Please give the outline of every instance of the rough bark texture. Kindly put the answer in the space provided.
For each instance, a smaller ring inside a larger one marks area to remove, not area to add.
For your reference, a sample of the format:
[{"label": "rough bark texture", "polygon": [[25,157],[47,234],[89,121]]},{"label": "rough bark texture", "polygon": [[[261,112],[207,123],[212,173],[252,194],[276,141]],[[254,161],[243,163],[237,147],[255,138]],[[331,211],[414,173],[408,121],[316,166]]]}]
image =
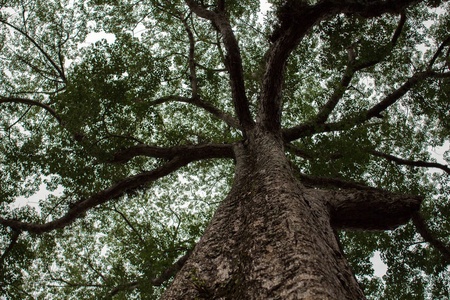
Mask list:
[{"label": "rough bark texture", "polygon": [[236,144],[234,149],[236,157],[236,175],[234,184],[229,194],[220,206],[190,258],[162,299],[364,299],[364,296],[350,269],[348,264],[341,251],[330,223],[330,210],[325,194],[304,188],[293,175],[289,162],[285,156],[282,141],[272,135],[254,131],[250,134],[248,144]]}]

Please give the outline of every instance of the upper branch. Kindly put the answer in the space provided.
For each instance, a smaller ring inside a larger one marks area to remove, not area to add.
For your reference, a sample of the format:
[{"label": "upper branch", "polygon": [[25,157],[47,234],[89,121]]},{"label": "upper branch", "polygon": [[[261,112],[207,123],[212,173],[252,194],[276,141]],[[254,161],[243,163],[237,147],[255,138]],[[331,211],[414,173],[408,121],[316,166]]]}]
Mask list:
[{"label": "upper branch", "polygon": [[332,112],[344,94],[348,87],[355,73],[355,70],[349,66],[346,70],[338,86],[330,98],[325,105],[324,105],[316,116],[313,122],[317,124],[321,124],[325,123],[329,116]]},{"label": "upper branch", "polygon": [[[272,39],[273,43],[267,55],[265,71],[263,79],[263,85],[260,98],[260,104],[258,116],[263,126],[270,130],[279,130],[281,122],[282,98],[282,86],[284,79],[285,68],[286,62],[290,54],[295,48],[313,25],[327,17],[340,13],[356,14],[366,17],[374,17],[379,16],[385,13],[399,13],[406,7],[419,1],[410,0],[394,1],[372,1],[363,4],[352,1],[346,1],[324,0],[313,6],[309,6],[302,1],[289,0],[278,11],[280,25],[272,35]],[[353,70],[348,70],[341,82],[341,88],[336,91],[329,103],[320,113],[318,117],[318,121],[323,122],[340,98],[354,71],[358,69],[355,65]],[[398,35],[394,35],[395,39],[393,40],[394,44]]]},{"label": "upper branch", "polygon": [[450,168],[442,164],[441,164],[434,162],[429,162],[418,160],[419,161],[408,160],[396,157],[395,156],[379,152],[380,151],[371,151],[371,154],[378,157],[381,157],[400,165],[404,165],[422,167],[427,167],[438,168],[444,171],[450,175]]},{"label": "upper branch", "polygon": [[183,19],[183,24],[188,35],[189,41],[189,59],[188,57],[189,62],[190,76],[190,80],[192,91],[192,98],[196,98],[198,94],[198,82],[196,73],[195,52],[195,40],[192,31],[188,25],[187,20],[188,19]]},{"label": "upper branch", "polygon": [[52,58],[42,47],[42,46],[25,31],[18,27],[12,24],[0,17],[0,22],[10,27],[19,32],[34,45],[45,58],[53,67],[56,70],[63,82],[66,82],[66,79],[64,71],[63,66],[61,63],[59,67],[58,65]]},{"label": "upper branch", "polygon": [[428,65],[428,69],[431,69],[433,66],[435,62],[439,56],[442,52],[446,45],[450,44],[450,36],[443,41],[435,53],[433,57],[430,61]]},{"label": "upper branch", "polygon": [[227,16],[223,2],[219,3],[218,11],[211,11],[200,5],[195,0],[185,0],[186,3],[192,11],[200,17],[210,20],[220,33],[227,53],[225,61],[230,77],[230,83],[234,106],[239,122],[243,129],[251,128],[253,126],[254,122],[250,113],[249,104],[245,91],[244,78],[241,54],[239,46],[230,23],[227,18]]},{"label": "upper branch", "polygon": [[299,126],[310,124],[316,126],[316,127],[326,122],[329,116],[333,111],[338,103],[342,98],[356,72],[360,71],[369,67],[371,67],[383,61],[389,54],[396,44],[406,21],[406,16],[404,11],[402,11],[399,23],[389,43],[382,48],[382,51],[377,51],[382,54],[369,61],[359,61],[354,54],[352,47],[347,48],[349,59],[348,64],[340,82],[334,91],[332,95],[325,105],[324,105],[313,119]]},{"label": "upper branch", "polygon": [[425,80],[431,78],[445,78],[450,77],[450,72],[444,73],[438,73],[430,70],[422,72],[418,72],[409,78],[407,80],[402,86],[385,96],[385,98],[368,110],[363,111],[352,117],[348,118],[343,117],[342,121],[334,123],[319,124],[310,121],[288,129],[283,130],[283,136],[286,141],[291,141],[300,138],[301,136],[310,135],[315,133],[345,130],[357,125],[361,124],[375,117],[378,118],[382,118],[381,113],[395,103],[414,87]]},{"label": "upper branch", "polygon": [[220,110],[213,105],[200,99],[200,97],[196,97],[190,98],[178,96],[168,96],[152,101],[152,104],[155,105],[173,101],[176,102],[182,102],[192,104],[196,106],[204,109],[230,126],[237,129],[242,129],[238,121],[232,116]]}]

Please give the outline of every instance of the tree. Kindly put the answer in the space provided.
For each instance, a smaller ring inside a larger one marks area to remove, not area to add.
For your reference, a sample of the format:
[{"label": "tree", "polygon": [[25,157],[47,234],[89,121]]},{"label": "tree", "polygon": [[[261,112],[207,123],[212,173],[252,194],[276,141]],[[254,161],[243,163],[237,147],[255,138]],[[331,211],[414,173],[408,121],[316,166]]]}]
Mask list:
[{"label": "tree", "polygon": [[[61,0],[43,1],[8,0],[1,2],[0,28],[2,78],[0,90],[1,120],[1,225],[0,291],[10,299],[58,298],[171,299],[400,299],[449,298],[449,167],[430,157],[430,149],[449,144],[450,45],[448,1],[372,0],[271,1],[272,8],[262,22],[258,1]],[[12,206],[18,197],[34,196],[43,183],[48,191],[62,190],[61,194],[51,194],[39,201],[39,208]],[[369,259],[378,250],[389,268],[383,281],[374,275]],[[94,32],[114,34],[114,42],[83,43]]]}]

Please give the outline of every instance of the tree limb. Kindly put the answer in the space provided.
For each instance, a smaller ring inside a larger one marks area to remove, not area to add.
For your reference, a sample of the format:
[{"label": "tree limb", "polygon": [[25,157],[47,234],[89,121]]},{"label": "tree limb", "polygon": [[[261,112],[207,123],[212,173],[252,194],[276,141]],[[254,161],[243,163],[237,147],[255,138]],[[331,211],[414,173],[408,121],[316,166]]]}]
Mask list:
[{"label": "tree limb", "polygon": [[122,179],[109,187],[93,195],[86,199],[82,199],[72,205],[67,213],[60,218],[43,224],[29,223],[11,219],[5,219],[0,217],[0,224],[7,226],[15,230],[27,231],[33,233],[40,234],[57,229],[66,227],[90,209],[111,200],[116,199],[129,192],[136,190],[142,186],[165,176],[188,164],[190,161],[185,158],[175,157],[174,158],[162,166],[152,171],[143,172],[139,174]]},{"label": "tree limb", "polygon": [[[8,97],[0,96],[0,103],[20,103],[29,105],[33,106],[37,106],[43,108],[51,114],[58,122],[62,127],[66,128],[66,124],[64,120],[61,119],[55,110],[51,108],[48,104],[45,104],[35,100],[25,98],[13,97]],[[80,141],[85,137],[84,135],[77,132],[73,133],[71,133],[76,141]]]},{"label": "tree limb", "polygon": [[195,0],[185,0],[185,2],[194,13],[200,17],[210,20],[220,33],[227,52],[225,61],[230,77],[230,84],[233,97],[233,102],[237,117],[241,126],[245,129],[253,126],[254,122],[250,112],[249,105],[245,90],[242,60],[239,46],[230,23],[227,18],[227,14],[224,7],[224,2],[219,3],[219,9],[216,11],[211,11],[201,6]]},{"label": "tree limb", "polygon": [[53,109],[48,105],[35,100],[28,99],[24,98],[14,97],[8,97],[0,96],[0,103],[20,103],[29,105],[33,106],[37,106],[43,108],[47,111],[62,125],[64,125],[64,123],[60,117],[58,115],[54,109]]},{"label": "tree limb", "polygon": [[327,132],[345,130],[364,123],[373,118],[382,118],[381,113],[400,99],[408,92],[419,83],[430,78],[445,78],[450,77],[450,72],[446,73],[440,73],[432,71],[426,71],[422,72],[418,72],[409,78],[407,80],[402,86],[385,96],[385,98],[371,108],[358,114],[354,117],[346,118],[338,122],[333,123],[319,124],[311,121],[283,130],[283,136],[285,141],[288,142],[300,138],[300,137],[322,132]]},{"label": "tree limb", "polygon": [[419,161],[408,160],[393,156],[393,155],[382,153],[378,151],[371,151],[370,153],[375,156],[384,158],[390,161],[394,162],[399,165],[404,165],[420,167],[425,167],[438,168],[444,171],[448,174],[450,175],[450,168],[447,166],[434,162],[429,162],[418,160]]},{"label": "tree limb", "polygon": [[[353,14],[357,14],[364,17],[376,17],[386,13],[399,13],[406,7],[420,1],[414,0],[388,1],[371,1],[368,3],[355,3],[355,1],[338,1],[332,0],[324,1],[320,1],[312,7],[301,1],[288,0],[278,11],[279,19],[279,25],[272,35],[273,44],[268,53],[266,61],[266,65],[263,80],[263,85],[260,97],[261,104],[259,108],[258,117],[265,128],[272,130],[278,130],[281,125],[282,96],[281,94],[286,62],[290,54],[300,42],[312,26],[329,16],[341,13]],[[321,122],[339,99],[342,92],[339,88],[328,106],[319,116]],[[347,80],[348,73],[343,79],[344,87]]]},{"label": "tree limb", "polygon": [[[312,128],[316,128],[324,124],[346,91],[355,73],[369,67],[371,67],[381,62],[391,51],[379,51],[383,54],[371,61],[359,61],[354,57],[350,55],[348,64],[340,82],[332,95],[325,105],[324,105],[313,119],[305,123],[300,125],[299,129],[305,130],[307,127]],[[398,25],[389,44],[383,47],[392,50],[396,44],[406,21],[406,16],[404,11],[402,11],[400,20]]]},{"label": "tree limb", "polygon": [[204,109],[219,119],[223,121],[228,125],[234,128],[238,129],[242,129],[238,121],[232,116],[220,110],[213,105],[207,102],[202,100],[198,97],[194,98],[183,97],[179,96],[166,96],[168,97],[163,97],[152,101],[151,104],[156,105],[168,102],[180,102],[192,104],[196,106]]},{"label": "tree limb", "polygon": [[348,66],[338,86],[335,90],[333,94],[327,102],[321,109],[314,119],[313,122],[317,124],[321,124],[325,123],[329,116],[336,106],[344,94],[347,89],[349,84],[355,73],[355,71],[352,66]]},{"label": "tree limb", "polygon": [[450,36],[443,41],[435,53],[433,57],[430,61],[428,65],[428,69],[431,69],[433,66],[435,62],[439,56],[442,52],[446,45],[450,44]]},{"label": "tree limb", "polygon": [[195,54],[195,41],[194,36],[191,29],[190,28],[187,23],[187,19],[183,19],[182,21],[188,36],[189,42],[189,56],[188,61],[190,73],[189,79],[190,79],[191,86],[192,92],[192,98],[194,99],[198,97],[198,83],[196,71]]},{"label": "tree limb", "polygon": [[138,156],[144,156],[167,159],[170,160],[176,157],[184,157],[187,159],[195,160],[213,158],[233,158],[232,146],[229,144],[209,144],[187,145],[176,146],[168,148],[142,144],[139,145],[133,146],[118,152],[114,156],[112,160],[105,162],[112,163],[126,163],[131,159]]},{"label": "tree limb", "polygon": [[191,162],[204,159],[233,157],[231,145],[221,144],[206,145],[180,146],[169,148],[164,148],[151,146],[143,147],[140,145],[130,148],[130,150],[124,152],[123,157],[131,156],[139,151],[146,152],[150,156],[170,159],[167,163],[162,166],[151,171],[143,172],[139,174],[122,179],[109,187],[93,195],[86,199],[83,199],[73,204],[65,215],[58,219],[42,224],[27,223],[16,220],[0,218],[0,224],[7,226],[15,230],[26,231],[39,234],[57,229],[62,228],[70,224],[90,209],[111,200],[116,199],[145,185],[169,174],[175,171]]},{"label": "tree limb", "polygon": [[121,211],[117,209],[116,205],[114,205],[114,207],[113,211],[114,211],[119,214],[122,218],[132,230],[137,236],[143,245],[145,244],[145,241],[139,231],[133,225],[128,219],[125,215],[125,214],[121,212]]},{"label": "tree limb", "polygon": [[258,114],[258,121],[267,129],[271,131],[278,131],[281,125],[282,99],[282,87],[284,79],[286,63],[290,54],[297,46],[310,28],[319,21],[332,13],[332,6],[323,6],[320,1],[316,6],[309,6],[301,1],[295,1],[289,0],[278,10],[279,20],[279,25],[271,36],[272,44],[266,56],[261,93],[259,99],[260,102]]},{"label": "tree limb", "polygon": [[347,190],[325,191],[331,193],[331,197],[327,194],[329,198],[332,225],[335,229],[352,230],[388,230],[393,229],[400,225],[404,224],[412,217],[413,213],[419,210],[423,197],[414,195],[397,194],[385,191],[372,189],[368,190]]},{"label": "tree limb", "polygon": [[433,236],[433,235],[426,224],[424,219],[420,212],[416,212],[415,214],[414,212],[412,219],[415,226],[417,230],[420,234],[424,240],[436,248],[444,257],[446,263],[450,265],[450,247],[446,245],[441,241]]},{"label": "tree limb", "polygon": [[381,101],[366,112],[365,119],[366,121],[374,117],[381,117],[380,113],[387,109],[390,106],[396,102],[401,98],[409,91],[420,82],[427,78],[432,77],[433,72],[418,72],[411,77],[399,88],[388,95]]},{"label": "tree limb", "polygon": [[399,22],[395,31],[391,39],[390,43],[381,48],[377,51],[378,53],[374,59],[367,61],[359,61],[354,64],[354,68],[355,72],[367,68],[371,67],[383,61],[391,52],[397,43],[399,37],[403,29],[406,22],[406,15],[405,11],[401,11],[401,16]]}]

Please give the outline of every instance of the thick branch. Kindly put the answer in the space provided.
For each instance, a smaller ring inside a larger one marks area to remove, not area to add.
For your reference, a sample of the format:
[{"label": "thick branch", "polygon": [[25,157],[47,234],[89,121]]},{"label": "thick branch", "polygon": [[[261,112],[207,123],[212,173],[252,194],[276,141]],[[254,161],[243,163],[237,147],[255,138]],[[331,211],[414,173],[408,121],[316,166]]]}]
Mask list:
[{"label": "thick branch", "polygon": [[[406,22],[406,15],[404,11],[402,11],[399,23],[391,39],[390,43],[389,43],[383,47],[379,48],[379,50],[375,52],[378,53],[372,60],[366,61],[359,61],[354,64],[354,70],[357,71],[374,66],[382,61],[390,54],[397,43],[398,40]],[[372,46],[376,48],[376,45]]]},{"label": "thick branch", "polygon": [[186,254],[179,259],[171,266],[166,269],[157,277],[152,280],[152,284],[155,286],[161,286],[164,282],[168,280],[178,272],[183,266],[192,253],[193,249],[189,250],[188,250]]},{"label": "thick branch", "polygon": [[426,242],[427,242],[433,246],[443,255],[445,260],[447,264],[450,264],[450,247],[446,245],[441,241],[433,236],[426,224],[425,221],[422,216],[419,212],[417,212],[413,214],[413,218],[412,219],[415,226],[417,230]]},{"label": "thick branch", "polygon": [[344,94],[355,72],[355,70],[351,67],[347,67],[347,68],[338,86],[335,90],[333,94],[326,104],[324,105],[316,116],[313,122],[317,124],[321,124],[325,123],[329,116],[336,106]]},{"label": "thick branch", "polygon": [[318,3],[315,7],[308,6],[299,1],[286,1],[285,5],[279,9],[279,26],[272,35],[272,39],[273,43],[266,56],[266,62],[262,85],[258,115],[258,119],[265,128],[272,131],[279,131],[281,124],[282,100],[282,87],[284,79],[286,63],[288,58],[291,53],[297,46],[310,28],[319,21],[331,13],[332,7],[320,6]]},{"label": "thick branch", "polygon": [[165,176],[194,161],[213,158],[233,158],[233,153],[231,149],[231,145],[214,144],[212,145],[205,145],[183,146],[168,148],[140,145],[130,148],[124,151],[120,159],[125,160],[135,156],[144,153],[149,156],[170,159],[166,164],[152,171],[143,172],[139,174],[122,179],[106,189],[97,193],[86,199],[81,200],[72,205],[67,214],[60,218],[50,222],[42,224],[37,224],[27,223],[15,220],[0,218],[0,224],[7,226],[15,230],[27,231],[39,234],[67,226],[90,209],[101,204],[120,197],[129,192],[136,190],[149,183]]},{"label": "thick branch", "polygon": [[167,159],[172,159],[175,157],[185,157],[193,160],[215,158],[233,158],[232,146],[228,144],[215,144],[185,145],[166,148],[155,146],[141,144],[122,150],[115,154],[113,159],[108,163],[124,163],[137,156],[144,156]]},{"label": "thick branch", "polygon": [[192,11],[200,17],[210,20],[220,33],[227,52],[225,61],[230,75],[230,84],[233,97],[233,102],[237,116],[241,125],[244,129],[253,127],[254,122],[250,114],[249,103],[245,91],[242,61],[240,49],[232,28],[227,18],[227,14],[223,7],[216,12],[211,11],[199,5],[193,0],[185,0],[186,3]]},{"label": "thick branch", "polygon": [[49,105],[33,100],[24,98],[12,97],[6,97],[0,96],[0,103],[20,103],[29,105],[33,106],[37,106],[43,108],[47,111],[62,125],[64,125],[64,123],[60,117],[58,115],[55,110],[50,107]]},{"label": "thick branch", "polygon": [[338,122],[334,123],[318,124],[314,122],[310,121],[288,129],[283,130],[283,136],[285,141],[288,142],[299,138],[303,136],[310,135],[321,132],[325,132],[345,130],[360,124],[362,124],[375,117],[378,118],[382,118],[381,113],[399,100],[408,92],[419,83],[429,78],[445,78],[450,76],[450,73],[437,73],[433,71],[417,72],[412,76],[400,87],[389,94],[381,101],[368,110],[360,112],[359,114],[354,117],[348,118]]},{"label": "thick branch", "polygon": [[139,281],[132,281],[118,286],[111,291],[108,298],[116,295],[120,292],[122,291],[129,290],[133,290],[139,287]]},{"label": "thick branch", "polygon": [[420,72],[415,74],[411,77],[399,88],[390,94],[386,96],[383,100],[367,111],[365,118],[366,121],[374,117],[381,117],[381,113],[401,98],[416,85],[423,80],[434,75],[430,72]]},{"label": "thick branch", "polygon": [[337,229],[352,230],[388,230],[393,229],[400,225],[404,224],[412,217],[413,213],[419,210],[423,197],[414,195],[396,194],[385,191],[366,189],[368,190],[350,190],[328,191],[330,200],[332,223],[333,227]]},{"label": "thick branch", "polygon": [[232,116],[220,110],[213,105],[198,98],[190,98],[178,96],[170,96],[164,97],[150,102],[154,105],[160,104],[168,102],[180,102],[192,104],[196,106],[204,109],[219,119],[223,121],[228,125],[234,128],[238,129],[242,129],[237,120]]},{"label": "thick branch", "polygon": [[163,177],[177,170],[183,166],[189,164],[188,160],[179,157],[175,157],[164,165],[152,171],[142,173],[128,177],[117,182],[108,188],[93,195],[87,199],[83,199],[75,203],[64,216],[47,223],[41,224],[28,223],[16,220],[0,218],[0,224],[7,226],[15,230],[21,230],[39,234],[57,229],[66,227],[90,209],[108,201],[118,198],[128,192],[138,189],[144,185]]},{"label": "thick branch", "polygon": [[435,53],[433,57],[430,61],[428,67],[428,69],[431,69],[433,66],[435,62],[439,56],[442,52],[446,45],[450,44],[450,36],[443,41]]},{"label": "thick branch", "polygon": [[353,49],[348,48],[349,54],[349,63],[339,84],[330,98],[313,119],[301,125],[297,129],[316,128],[321,127],[325,122],[343,96],[349,85],[355,73],[359,71],[375,65],[383,61],[396,44],[406,21],[406,14],[402,11],[400,20],[398,25],[389,44],[383,47],[383,51],[380,50],[381,55],[370,61],[358,61],[353,53]]},{"label": "thick branch", "polygon": [[420,167],[425,167],[438,168],[444,171],[448,174],[450,175],[450,168],[447,166],[434,162],[429,162],[418,160],[419,161],[408,160],[396,157],[395,156],[379,152],[380,151],[371,151],[371,154],[375,156],[384,158],[390,161],[394,162],[399,165],[404,165]]},{"label": "thick branch", "polygon": [[[291,0],[286,2],[279,10],[279,21],[280,25],[275,31],[272,36],[273,45],[269,51],[267,57],[262,90],[260,98],[260,108],[258,116],[264,127],[270,130],[279,130],[281,122],[282,96],[282,87],[284,76],[286,62],[290,54],[295,48],[313,25],[327,17],[340,13],[356,14],[366,17],[376,17],[386,13],[399,13],[406,7],[420,1],[407,0],[397,1],[372,1],[369,3],[355,3],[355,1],[321,1],[313,6],[308,6],[302,1],[295,1]],[[321,121],[328,116],[329,112],[335,105],[341,96],[339,88],[330,103],[320,115],[318,120]],[[344,87],[347,79],[343,78]],[[392,42],[396,42],[396,37]]]}]

